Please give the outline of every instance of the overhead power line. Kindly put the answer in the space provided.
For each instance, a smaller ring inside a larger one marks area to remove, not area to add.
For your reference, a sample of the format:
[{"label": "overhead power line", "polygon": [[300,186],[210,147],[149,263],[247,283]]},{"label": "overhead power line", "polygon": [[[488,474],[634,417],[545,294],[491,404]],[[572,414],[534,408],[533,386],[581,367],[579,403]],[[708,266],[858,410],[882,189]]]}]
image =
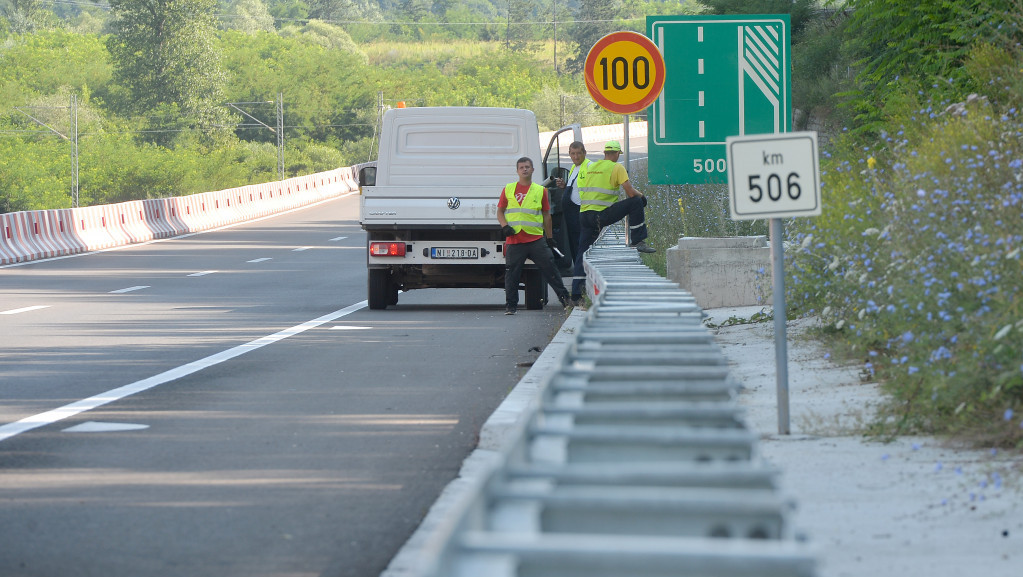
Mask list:
[{"label": "overhead power line", "polygon": [[[433,26],[457,26],[508,25],[507,20],[495,21],[448,22],[429,21],[377,20],[344,20],[303,18],[274,18],[274,22],[283,22],[307,24],[312,21],[319,21],[337,25],[383,25],[387,26],[398,25]],[[645,17],[594,20],[588,19],[552,20],[535,20],[512,22],[511,25],[532,25],[606,23],[645,21]],[[95,8],[110,10],[111,5],[81,0],[48,0],[44,3]],[[227,20],[243,18],[245,16],[229,14],[214,14],[219,20]]]}]

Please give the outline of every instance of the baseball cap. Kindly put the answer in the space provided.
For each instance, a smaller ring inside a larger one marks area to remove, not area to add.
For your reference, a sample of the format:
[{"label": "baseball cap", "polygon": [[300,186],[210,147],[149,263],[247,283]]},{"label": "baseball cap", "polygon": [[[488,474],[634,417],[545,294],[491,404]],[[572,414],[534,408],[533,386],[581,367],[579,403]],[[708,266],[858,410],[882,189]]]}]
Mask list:
[{"label": "baseball cap", "polygon": [[618,141],[610,141],[605,144],[604,151],[607,152],[611,151],[614,152],[621,152],[622,150],[621,146]]}]

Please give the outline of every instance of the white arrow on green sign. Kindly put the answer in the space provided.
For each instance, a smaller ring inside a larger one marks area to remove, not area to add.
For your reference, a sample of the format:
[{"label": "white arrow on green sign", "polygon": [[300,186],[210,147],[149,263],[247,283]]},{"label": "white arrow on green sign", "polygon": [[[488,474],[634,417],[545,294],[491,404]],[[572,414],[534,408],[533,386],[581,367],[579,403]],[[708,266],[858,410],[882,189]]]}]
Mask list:
[{"label": "white arrow on green sign", "polygon": [[790,15],[745,15],[741,16],[647,16],[648,35],[657,46],[665,61],[665,83],[662,93],[650,108],[648,129],[649,181],[656,184],[698,184],[727,181],[726,138],[731,136],[787,132],[791,130]]}]

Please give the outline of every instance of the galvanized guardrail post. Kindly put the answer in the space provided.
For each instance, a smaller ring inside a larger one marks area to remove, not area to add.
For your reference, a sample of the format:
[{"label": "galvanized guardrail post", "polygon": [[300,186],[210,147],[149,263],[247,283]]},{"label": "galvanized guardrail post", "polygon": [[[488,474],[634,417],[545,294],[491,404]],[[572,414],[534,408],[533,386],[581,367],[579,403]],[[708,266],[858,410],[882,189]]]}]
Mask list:
[{"label": "galvanized guardrail post", "polygon": [[623,246],[624,229],[611,227],[586,256],[593,305],[559,369],[550,376],[533,413],[521,422],[513,441],[494,459],[487,461],[472,490],[453,507],[432,534],[415,569],[417,577],[545,577],[588,576],[811,577],[816,574],[816,557],[794,534],[790,519],[793,504],[778,491],[777,471],[763,462],[757,453],[757,436],[749,430],[735,399],[740,384],[730,374],[727,361],[702,321],[704,315],[691,296],[643,266],[635,251]]}]

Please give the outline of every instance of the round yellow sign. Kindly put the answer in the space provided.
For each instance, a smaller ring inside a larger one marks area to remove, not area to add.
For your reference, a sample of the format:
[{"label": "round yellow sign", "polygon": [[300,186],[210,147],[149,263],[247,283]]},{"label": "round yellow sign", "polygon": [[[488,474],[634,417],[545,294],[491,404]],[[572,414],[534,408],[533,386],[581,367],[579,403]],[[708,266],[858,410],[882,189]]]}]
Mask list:
[{"label": "round yellow sign", "polygon": [[610,34],[602,38],[592,47],[587,56],[584,73],[588,91],[599,105],[609,111],[621,114],[630,114],[644,109],[655,101],[664,87],[665,65],[662,55],[653,42],[639,33],[622,31]]}]

